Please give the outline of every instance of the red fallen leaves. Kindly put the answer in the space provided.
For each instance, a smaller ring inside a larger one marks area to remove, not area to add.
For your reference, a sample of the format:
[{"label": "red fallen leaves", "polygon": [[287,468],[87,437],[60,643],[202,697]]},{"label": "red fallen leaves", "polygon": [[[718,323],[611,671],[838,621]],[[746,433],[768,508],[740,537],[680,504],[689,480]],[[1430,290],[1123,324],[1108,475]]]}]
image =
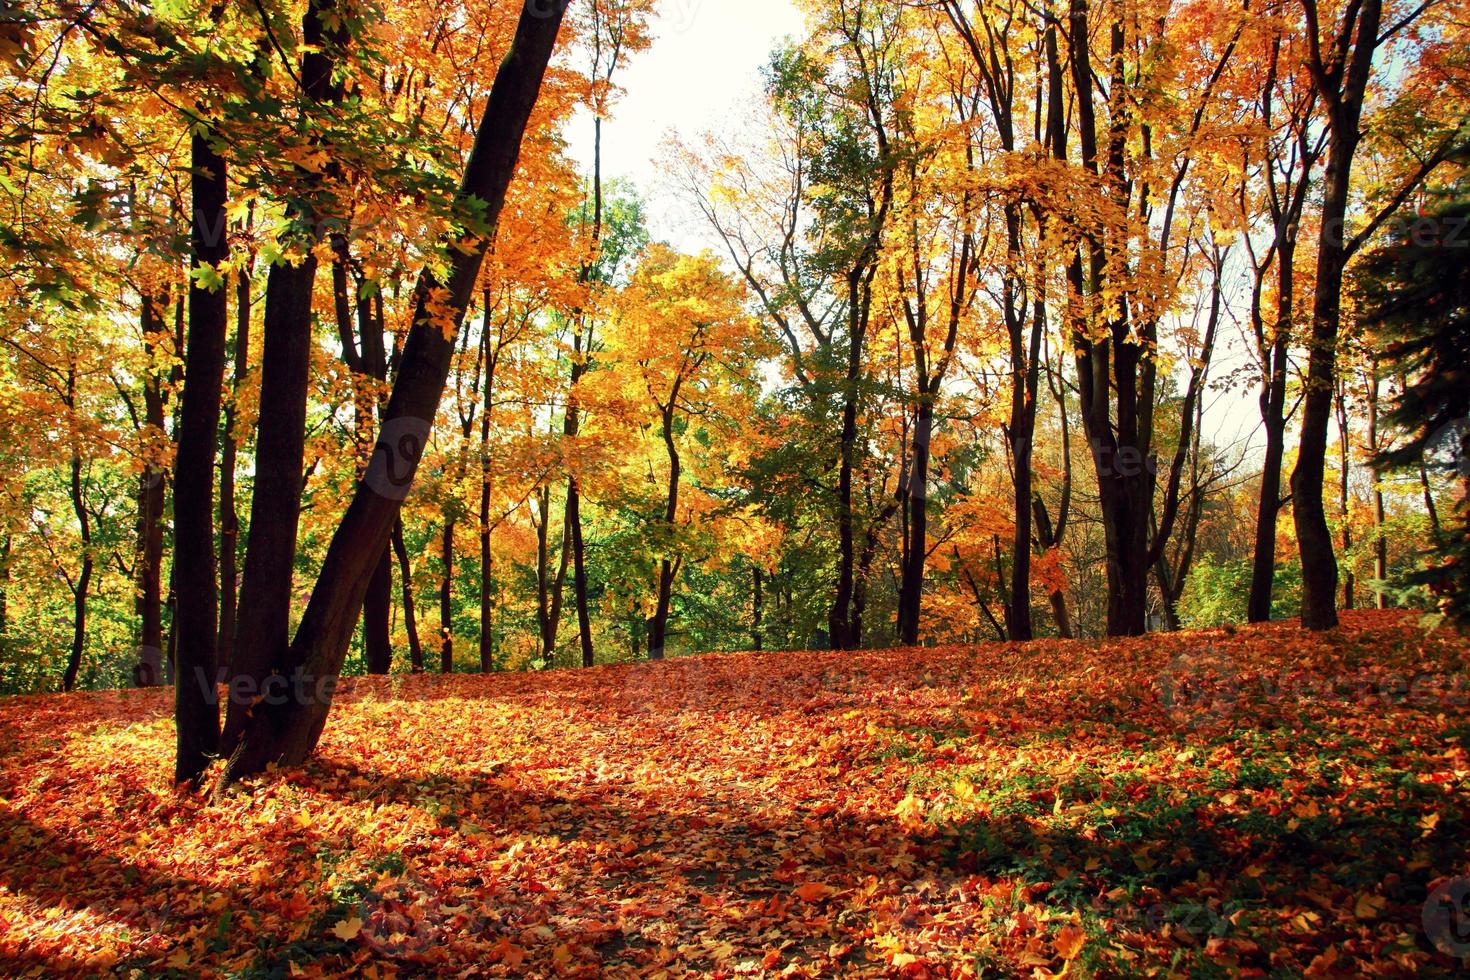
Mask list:
[{"label": "red fallen leaves", "polygon": [[319,757],[303,771],[275,774],[212,806],[168,786],[172,734],[166,691],[15,699],[0,703],[0,975],[280,974],[285,975],[785,976],[1171,975],[1208,965],[1242,975],[1447,974],[1457,965],[1424,930],[1430,888],[1470,873],[1462,842],[1470,827],[1466,643],[1395,614],[1355,613],[1337,635],[1309,638],[1292,625],[1137,640],[862,652],[731,655],[551,674],[351,681],[335,711]]}]

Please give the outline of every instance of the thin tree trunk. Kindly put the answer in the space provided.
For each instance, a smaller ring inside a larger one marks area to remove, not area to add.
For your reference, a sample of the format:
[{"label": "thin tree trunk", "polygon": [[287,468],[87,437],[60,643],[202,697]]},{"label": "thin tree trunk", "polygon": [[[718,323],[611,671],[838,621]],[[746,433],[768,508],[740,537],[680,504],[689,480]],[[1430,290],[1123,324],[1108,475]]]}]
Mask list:
[{"label": "thin tree trunk", "polygon": [[238,450],[241,434],[238,430],[238,404],[248,377],[252,307],[251,286],[251,263],[247,261],[246,266],[237,273],[235,318],[236,324],[232,395],[226,406],[220,467],[221,474],[219,507],[220,537],[220,625],[218,647],[221,651],[233,651],[237,623],[238,585],[239,521],[236,500],[236,475]]},{"label": "thin tree trunk", "polygon": [[[161,686],[164,682],[164,641],[162,617],[162,568],[166,498],[167,466],[150,458],[140,479],[139,506],[139,558],[137,576],[137,608],[140,623],[138,661],[134,668],[135,682],[140,687]],[[151,437],[162,438],[165,432],[165,412],[161,379],[151,371],[144,378],[145,421]],[[152,298],[144,295],[142,321],[145,349],[151,355],[157,347],[153,339],[165,328]]]},{"label": "thin tree trunk", "polygon": [[454,548],[455,520],[451,517],[445,520],[441,541],[441,561],[443,568],[443,577],[440,590],[440,615],[441,633],[440,666],[441,672],[445,674],[453,673],[454,668],[453,645],[453,599],[452,586],[454,574]]},{"label": "thin tree trunk", "polygon": [[[176,783],[197,782],[219,748],[219,707],[216,681],[218,622],[214,536],[214,473],[224,376],[227,323],[226,297],[223,289],[207,290],[194,278],[189,291],[189,318],[175,476],[175,538],[174,557],[175,579],[175,710],[177,730]],[[226,222],[227,179],[224,160],[211,146],[208,133],[196,128],[192,138],[192,270],[216,267],[227,259]]]},{"label": "thin tree trunk", "polygon": [[[499,354],[499,347],[487,356],[481,417],[480,440],[480,490],[478,519],[480,566],[480,593],[479,600],[480,626],[479,647],[481,672],[490,673],[494,668],[493,596],[493,555],[491,547],[490,509],[492,492],[491,479],[492,474],[489,444],[493,403],[495,375]],[[488,328],[489,318],[487,301],[486,323]]]},{"label": "thin tree trunk", "polygon": [[1268,383],[1260,398],[1261,417],[1266,440],[1260,491],[1258,496],[1251,587],[1248,600],[1247,619],[1254,624],[1271,620],[1276,563],[1277,524],[1282,504],[1282,468],[1285,451],[1287,376],[1294,288],[1294,239],[1283,239],[1279,246],[1278,307],[1275,337],[1267,352]]},{"label": "thin tree trunk", "polygon": [[855,645],[851,623],[856,553],[853,501],[853,477],[857,438],[857,419],[866,319],[864,312],[863,284],[864,276],[860,267],[848,274],[849,333],[847,365],[843,388],[842,426],[840,431],[837,518],[839,541],[836,591],[829,617],[830,646],[835,650],[852,649]]},{"label": "thin tree trunk", "polygon": [[9,621],[8,616],[8,594],[10,582],[10,561],[12,545],[12,537],[8,531],[0,535],[0,653],[8,652],[8,645],[7,638]]},{"label": "thin tree trunk", "polygon": [[[1376,605],[1379,609],[1389,609],[1389,597],[1384,588],[1388,578],[1388,557],[1386,531],[1386,513],[1385,498],[1381,478],[1375,473],[1373,479],[1375,583]],[[1371,359],[1367,382],[1368,404],[1368,451],[1370,459],[1376,459],[1380,451],[1379,413],[1380,381],[1377,357]]]},{"label": "thin tree trunk", "polygon": [[763,610],[763,595],[762,591],[763,579],[762,569],[758,566],[753,566],[753,609],[752,632],[753,648],[757,653],[763,650],[763,632],[762,628]]},{"label": "thin tree trunk", "polygon": [[[1338,381],[1336,403],[1340,465],[1339,496],[1339,507],[1341,518],[1342,553],[1345,560],[1349,560],[1354,543],[1350,515],[1350,445],[1346,393],[1346,379]],[[1356,578],[1351,562],[1343,575],[1343,610],[1355,609],[1356,598],[1355,594]]]},{"label": "thin tree trunk", "polygon": [[395,525],[392,537],[392,547],[398,562],[400,575],[402,600],[404,610],[405,624],[410,650],[411,671],[416,674],[422,673],[425,667],[423,649],[418,632],[410,562],[405,543],[403,523],[401,517]]},{"label": "thin tree trunk", "polygon": [[[672,588],[680,563],[666,555],[660,560],[655,612],[649,623],[649,660],[664,659],[668,618],[670,612]],[[662,413],[662,435],[670,465],[664,521],[668,535],[666,540],[671,541],[676,527],[682,466],[673,431],[673,407],[678,397],[678,385]]]},{"label": "thin tree trunk", "polygon": [[[90,583],[94,570],[95,557],[92,548],[92,529],[82,490],[82,460],[75,442],[70,464],[70,498],[79,527],[82,552],[82,569],[72,587],[74,602],[73,638],[62,684],[63,691],[69,692],[75,690],[85,646]],[[68,406],[74,413],[76,372],[74,365],[68,372]]]},{"label": "thin tree trunk", "polygon": [[[315,748],[326,722],[332,695],[376,561],[388,540],[419,462],[447,380],[453,353],[453,334],[461,325],[489,243],[473,238],[447,253],[453,257],[444,283],[426,269],[416,289],[413,312],[396,379],[384,416],[373,466],[363,478],[329,545],[318,580],[290,651],[290,668],[303,680],[300,695],[257,711],[225,782],[264,770],[269,763],[300,764]],[[493,86],[459,192],[459,205],[474,199],[486,226],[495,227],[518,161],[523,133],[536,101],[566,8],[560,1],[549,5],[527,3],[521,12],[516,33]]]}]

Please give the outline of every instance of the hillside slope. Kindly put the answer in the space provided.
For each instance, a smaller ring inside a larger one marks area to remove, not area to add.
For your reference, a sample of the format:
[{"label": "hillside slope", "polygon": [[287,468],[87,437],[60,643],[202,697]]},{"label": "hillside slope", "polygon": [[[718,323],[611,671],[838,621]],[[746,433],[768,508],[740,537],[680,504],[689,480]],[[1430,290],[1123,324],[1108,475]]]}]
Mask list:
[{"label": "hillside slope", "polygon": [[1033,975],[1448,973],[1469,949],[1451,908],[1469,886],[1470,716],[1466,643],[1395,614],[1355,613],[1338,634],[1312,639],[1290,624],[1115,642],[1062,642],[869,652],[727,655],[551,674],[356,680],[339,700],[318,758],[304,771],[273,775],[215,805],[174,795],[168,784],[172,733],[166,692],[125,692],[11,699],[0,704],[0,974],[415,975],[471,971],[516,975]]}]

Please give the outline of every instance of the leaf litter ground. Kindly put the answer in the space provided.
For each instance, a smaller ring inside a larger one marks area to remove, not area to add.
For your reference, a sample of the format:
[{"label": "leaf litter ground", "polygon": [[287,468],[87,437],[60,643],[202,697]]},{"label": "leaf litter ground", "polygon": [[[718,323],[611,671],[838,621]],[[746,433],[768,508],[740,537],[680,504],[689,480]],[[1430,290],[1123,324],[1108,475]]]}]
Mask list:
[{"label": "leaf litter ground", "polygon": [[1469,890],[1470,643],[1397,613],[1348,613],[1341,631],[1310,638],[1293,624],[1132,639],[833,653],[731,654],[546,674],[360,679],[345,684],[317,757],[302,771],[272,774],[214,804],[170,789],[172,731],[167,691],[14,698],[0,704],[0,975],[367,976],[1301,976],[1453,974],[1470,948],[1459,914]]}]

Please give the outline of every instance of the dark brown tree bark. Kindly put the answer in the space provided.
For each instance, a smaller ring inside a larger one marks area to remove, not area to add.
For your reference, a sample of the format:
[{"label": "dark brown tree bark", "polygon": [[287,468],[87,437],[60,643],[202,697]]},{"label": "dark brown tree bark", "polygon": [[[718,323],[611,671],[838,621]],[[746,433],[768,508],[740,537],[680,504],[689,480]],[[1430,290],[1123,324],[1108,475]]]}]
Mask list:
[{"label": "dark brown tree bark", "polygon": [[[290,651],[289,664],[298,694],[257,709],[225,781],[263,771],[269,763],[300,764],[314,748],[325,725],[335,684],[378,557],[388,542],[421,457],[447,378],[453,354],[453,332],[462,324],[489,241],[471,238],[449,251],[451,265],[444,283],[425,269],[416,288],[414,313],[392,392],[385,411],[374,458],[331,541],[315,588]],[[475,200],[487,226],[495,227],[519,158],[521,141],[558,34],[565,6],[527,2],[521,13],[516,33],[492,88],[458,196],[461,205]],[[431,305],[448,311],[436,316]]]},{"label": "dark brown tree bark", "polygon": [[[1312,136],[1309,122],[1312,104],[1310,100],[1285,106],[1293,138],[1289,157],[1281,161],[1268,154],[1264,169],[1267,182],[1269,209],[1273,222],[1273,238],[1263,262],[1258,263],[1252,293],[1251,320],[1264,380],[1259,400],[1265,446],[1255,528],[1251,585],[1247,609],[1247,621],[1255,623],[1270,621],[1276,566],[1277,524],[1282,506],[1282,467],[1285,451],[1287,416],[1287,386],[1291,340],[1296,322],[1295,263],[1299,227],[1321,147]],[[1273,125],[1281,40],[1273,42],[1271,59],[1261,97],[1261,116],[1267,127]],[[1273,257],[1277,268],[1275,328],[1268,334],[1262,310],[1262,284]],[[1278,170],[1284,169],[1279,183]]]},{"label": "dark brown tree bark", "polygon": [[454,672],[453,636],[453,598],[452,585],[454,573],[454,540],[455,522],[452,517],[445,520],[441,537],[441,562],[443,569],[440,591],[440,621],[441,625],[440,670],[446,675]]},{"label": "dark brown tree bark", "polygon": [[[1106,228],[1087,230],[1081,255],[1069,265],[1067,276],[1075,303],[1084,305],[1072,315],[1072,343],[1077,355],[1079,402],[1097,477],[1106,544],[1109,593],[1107,621],[1109,635],[1141,635],[1146,631],[1150,571],[1172,534],[1178,512],[1180,473],[1189,443],[1193,404],[1204,372],[1194,370],[1181,421],[1180,437],[1156,534],[1151,536],[1157,480],[1154,428],[1158,384],[1157,367],[1158,320],[1156,314],[1142,313],[1126,296],[1107,302],[1109,270],[1129,267],[1128,245]],[[1082,164],[1100,181],[1120,214],[1136,206],[1145,217],[1153,216],[1148,182],[1130,171],[1131,85],[1124,22],[1116,17],[1108,31],[1111,74],[1106,89],[1108,113],[1105,155],[1100,155],[1094,99],[1095,73],[1091,58],[1088,0],[1072,0],[1070,24],[1071,62]],[[1175,207],[1192,158],[1184,154],[1164,194],[1157,240],[1151,244],[1160,256],[1168,257]],[[1196,106],[1187,135],[1199,131],[1214,89],[1236,47],[1233,39],[1223,50]],[[1212,347],[1212,337],[1201,349],[1206,356]],[[1219,302],[1217,257],[1215,305]]]},{"label": "dark brown tree bark", "polygon": [[570,526],[563,522],[562,537],[557,566],[554,573],[551,566],[550,547],[550,519],[552,489],[548,484],[538,492],[540,518],[536,520],[538,548],[537,555],[537,574],[538,622],[542,643],[542,657],[549,662],[554,656],[564,600],[564,587],[570,554]]},{"label": "dark brown tree bark", "polygon": [[[387,379],[388,367],[383,326],[374,315],[371,301],[359,276],[354,291],[350,245],[345,233],[333,233],[332,240],[334,254],[332,268],[334,303],[343,358],[353,375],[355,396],[354,416],[357,441],[364,451],[372,445],[378,416],[381,412],[381,392]],[[362,626],[365,663],[369,674],[385,675],[391,672],[392,648],[390,633],[393,552],[386,545],[365,596]],[[357,472],[360,479],[368,461],[364,452]],[[353,305],[356,309],[357,341],[353,336]],[[352,291],[358,295],[355,305],[350,301]]]},{"label": "dark brown tree bark", "polygon": [[[137,572],[138,662],[134,667],[134,682],[141,688],[155,688],[163,685],[163,532],[168,490],[168,466],[150,459],[138,481],[138,561]],[[165,428],[162,379],[150,370],[143,380],[143,421],[150,439],[162,438]],[[169,330],[159,311],[167,305],[163,298],[143,297],[143,345],[150,359],[157,347],[157,337]]]},{"label": "dark brown tree bark", "polygon": [[[1384,588],[1388,575],[1388,560],[1386,530],[1386,507],[1382,480],[1374,473],[1373,498],[1374,512],[1375,604],[1378,609],[1389,609],[1389,597]],[[1367,386],[1368,419],[1367,448],[1370,460],[1376,459],[1382,450],[1380,426],[1380,394],[1381,382],[1377,358],[1372,356],[1366,381]]]},{"label": "dark brown tree bark", "polygon": [[[661,407],[661,431],[669,462],[669,475],[663,521],[666,529],[665,548],[671,547],[677,520],[682,464],[674,436],[674,411],[679,397],[680,383],[676,381],[671,392],[669,402]],[[682,557],[672,559],[666,554],[659,562],[655,612],[649,621],[648,654],[650,660],[664,659],[673,584],[682,564]]]},{"label": "dark brown tree bark", "polygon": [[410,649],[410,662],[412,674],[423,673],[425,665],[423,650],[417,627],[415,601],[414,597],[410,562],[405,543],[403,523],[401,517],[395,525],[392,537],[392,547],[398,563],[406,631]]},{"label": "dark brown tree bark", "polygon": [[[1343,557],[1348,557],[1354,544],[1350,515],[1350,441],[1346,378],[1340,378],[1336,384],[1335,405],[1339,450],[1339,510],[1341,522],[1341,544]],[[1356,576],[1350,564],[1342,576],[1342,609],[1351,610],[1356,607]]]},{"label": "dark brown tree bark", "polygon": [[9,618],[8,613],[8,594],[11,577],[10,572],[10,561],[12,545],[12,535],[7,531],[0,535],[0,653],[7,651]]},{"label": "dark brown tree bark", "polygon": [[[73,427],[69,483],[69,496],[78,525],[82,552],[82,566],[76,579],[68,578],[74,600],[73,637],[62,681],[62,690],[68,692],[75,690],[85,646],[90,585],[95,566],[91,518],[85,503],[82,480],[83,462],[77,435]],[[73,362],[66,372],[66,385],[63,401],[70,414],[75,418],[77,370]]]},{"label": "dark brown tree bark", "polygon": [[[214,474],[225,367],[227,309],[224,289],[207,290],[196,277],[191,282],[174,490],[175,712],[177,731],[176,782],[197,782],[219,749],[219,703],[216,681],[218,625],[214,525]],[[197,129],[192,136],[192,272],[217,266],[228,258],[226,227],[227,178],[225,161],[211,145],[208,133]]]},{"label": "dark brown tree bark", "polygon": [[856,254],[845,274],[847,334],[846,370],[842,382],[842,423],[839,436],[837,514],[839,545],[835,596],[828,618],[831,649],[855,649],[861,644],[861,610],[853,608],[859,585],[856,564],[857,556],[853,477],[858,446],[858,414],[865,374],[864,353],[873,299],[873,284],[879,265],[883,240],[894,198],[894,159],[879,94],[882,87],[877,65],[872,63],[874,53],[866,48],[871,39],[864,34],[860,14],[857,23],[844,23],[845,41],[853,50],[867,77],[862,88],[866,121],[876,149],[876,186],[869,184],[863,189],[866,221],[863,237],[856,243]]},{"label": "dark brown tree bark", "polygon": [[392,669],[392,650],[389,633],[392,581],[390,555],[385,541],[385,550],[377,562],[365,596],[362,617],[362,624],[364,643],[364,656],[367,672],[372,675],[387,675]]},{"label": "dark brown tree bark", "polygon": [[1361,137],[1359,124],[1380,28],[1381,0],[1349,0],[1337,37],[1329,40],[1335,50],[1323,53],[1316,0],[1302,0],[1311,54],[1309,68],[1327,113],[1328,147],[1323,185],[1313,315],[1298,462],[1291,478],[1293,511],[1301,557],[1303,582],[1302,625],[1311,630],[1325,630],[1336,626],[1338,570],[1323,500],[1327,438],[1333,407],[1334,379],[1343,277],[1349,254],[1346,224],[1352,162]]},{"label": "dark brown tree bark", "polygon": [[[491,539],[490,509],[492,485],[492,475],[489,445],[494,398],[495,374],[501,348],[497,343],[493,349],[486,352],[484,386],[482,403],[479,450],[481,476],[478,517],[480,568],[479,622],[480,628],[479,643],[481,673],[490,673],[494,666],[494,567]],[[487,292],[486,332],[489,324],[489,297]]]},{"label": "dark brown tree bark", "polygon": [[[309,191],[288,210],[294,225],[308,247],[299,266],[281,260],[271,266],[267,279],[263,324],[260,395],[262,410],[257,425],[255,472],[249,533],[240,593],[232,673],[253,683],[230,688],[247,693],[283,672],[287,661],[296,542],[303,490],[306,406],[312,344],[312,299],[318,263],[314,246],[322,240],[324,217],[307,199],[321,184],[314,174],[306,180]],[[310,105],[336,102],[342,97],[342,83],[335,79],[333,49],[343,44],[346,34],[335,11],[335,0],[312,0],[303,19],[303,38],[308,46],[301,62],[301,81]],[[247,725],[254,694],[229,704],[221,746],[226,755],[234,751]]]},{"label": "dark brown tree bark", "polygon": [[973,272],[972,236],[968,230],[961,235],[960,249],[951,266],[950,293],[946,298],[945,330],[938,362],[931,364],[927,348],[929,309],[919,241],[914,235],[912,299],[907,293],[902,271],[899,276],[900,290],[904,291],[903,308],[913,352],[917,402],[902,505],[907,516],[897,614],[899,639],[903,645],[917,645],[922,614],[922,598],[928,550],[928,489],[935,406],[958,339],[958,327],[970,305],[969,279]]},{"label": "dark brown tree bark", "polygon": [[[1032,506],[1036,543],[1043,553],[1060,547],[1070,520],[1072,479],[1070,421],[1067,410],[1064,386],[1057,386],[1051,366],[1048,362],[1045,366],[1049,389],[1057,404],[1061,432],[1063,476],[1056,521],[1052,521],[1050,513],[1040,493],[1033,493]],[[1065,593],[1059,587],[1049,590],[1049,600],[1059,637],[1072,639],[1073,631],[1066,603]]]},{"label": "dark brown tree bark", "polygon": [[752,638],[754,651],[759,652],[763,650],[763,631],[762,627],[763,613],[763,572],[759,566],[752,566],[753,582],[753,595],[752,606],[753,610],[752,627]]},{"label": "dark brown tree bark", "polygon": [[[134,669],[134,682],[141,687],[161,686],[164,682],[164,640],[162,614],[162,571],[167,480],[167,468],[163,463],[149,460],[140,478],[139,495],[139,550],[137,572],[137,610],[139,618],[138,661]],[[151,435],[162,436],[165,431],[165,407],[161,378],[150,370],[143,382],[144,421]],[[143,296],[142,301],[142,327],[145,349],[151,356],[156,347],[156,338],[167,329],[159,312],[165,301]]]},{"label": "dark brown tree bark", "polygon": [[236,631],[238,600],[239,521],[236,497],[237,460],[240,438],[237,406],[248,377],[252,306],[251,261],[248,257],[245,267],[237,273],[235,318],[236,330],[233,360],[232,395],[224,410],[225,418],[220,466],[219,516],[220,530],[220,625],[218,646],[221,651],[232,651]]}]

